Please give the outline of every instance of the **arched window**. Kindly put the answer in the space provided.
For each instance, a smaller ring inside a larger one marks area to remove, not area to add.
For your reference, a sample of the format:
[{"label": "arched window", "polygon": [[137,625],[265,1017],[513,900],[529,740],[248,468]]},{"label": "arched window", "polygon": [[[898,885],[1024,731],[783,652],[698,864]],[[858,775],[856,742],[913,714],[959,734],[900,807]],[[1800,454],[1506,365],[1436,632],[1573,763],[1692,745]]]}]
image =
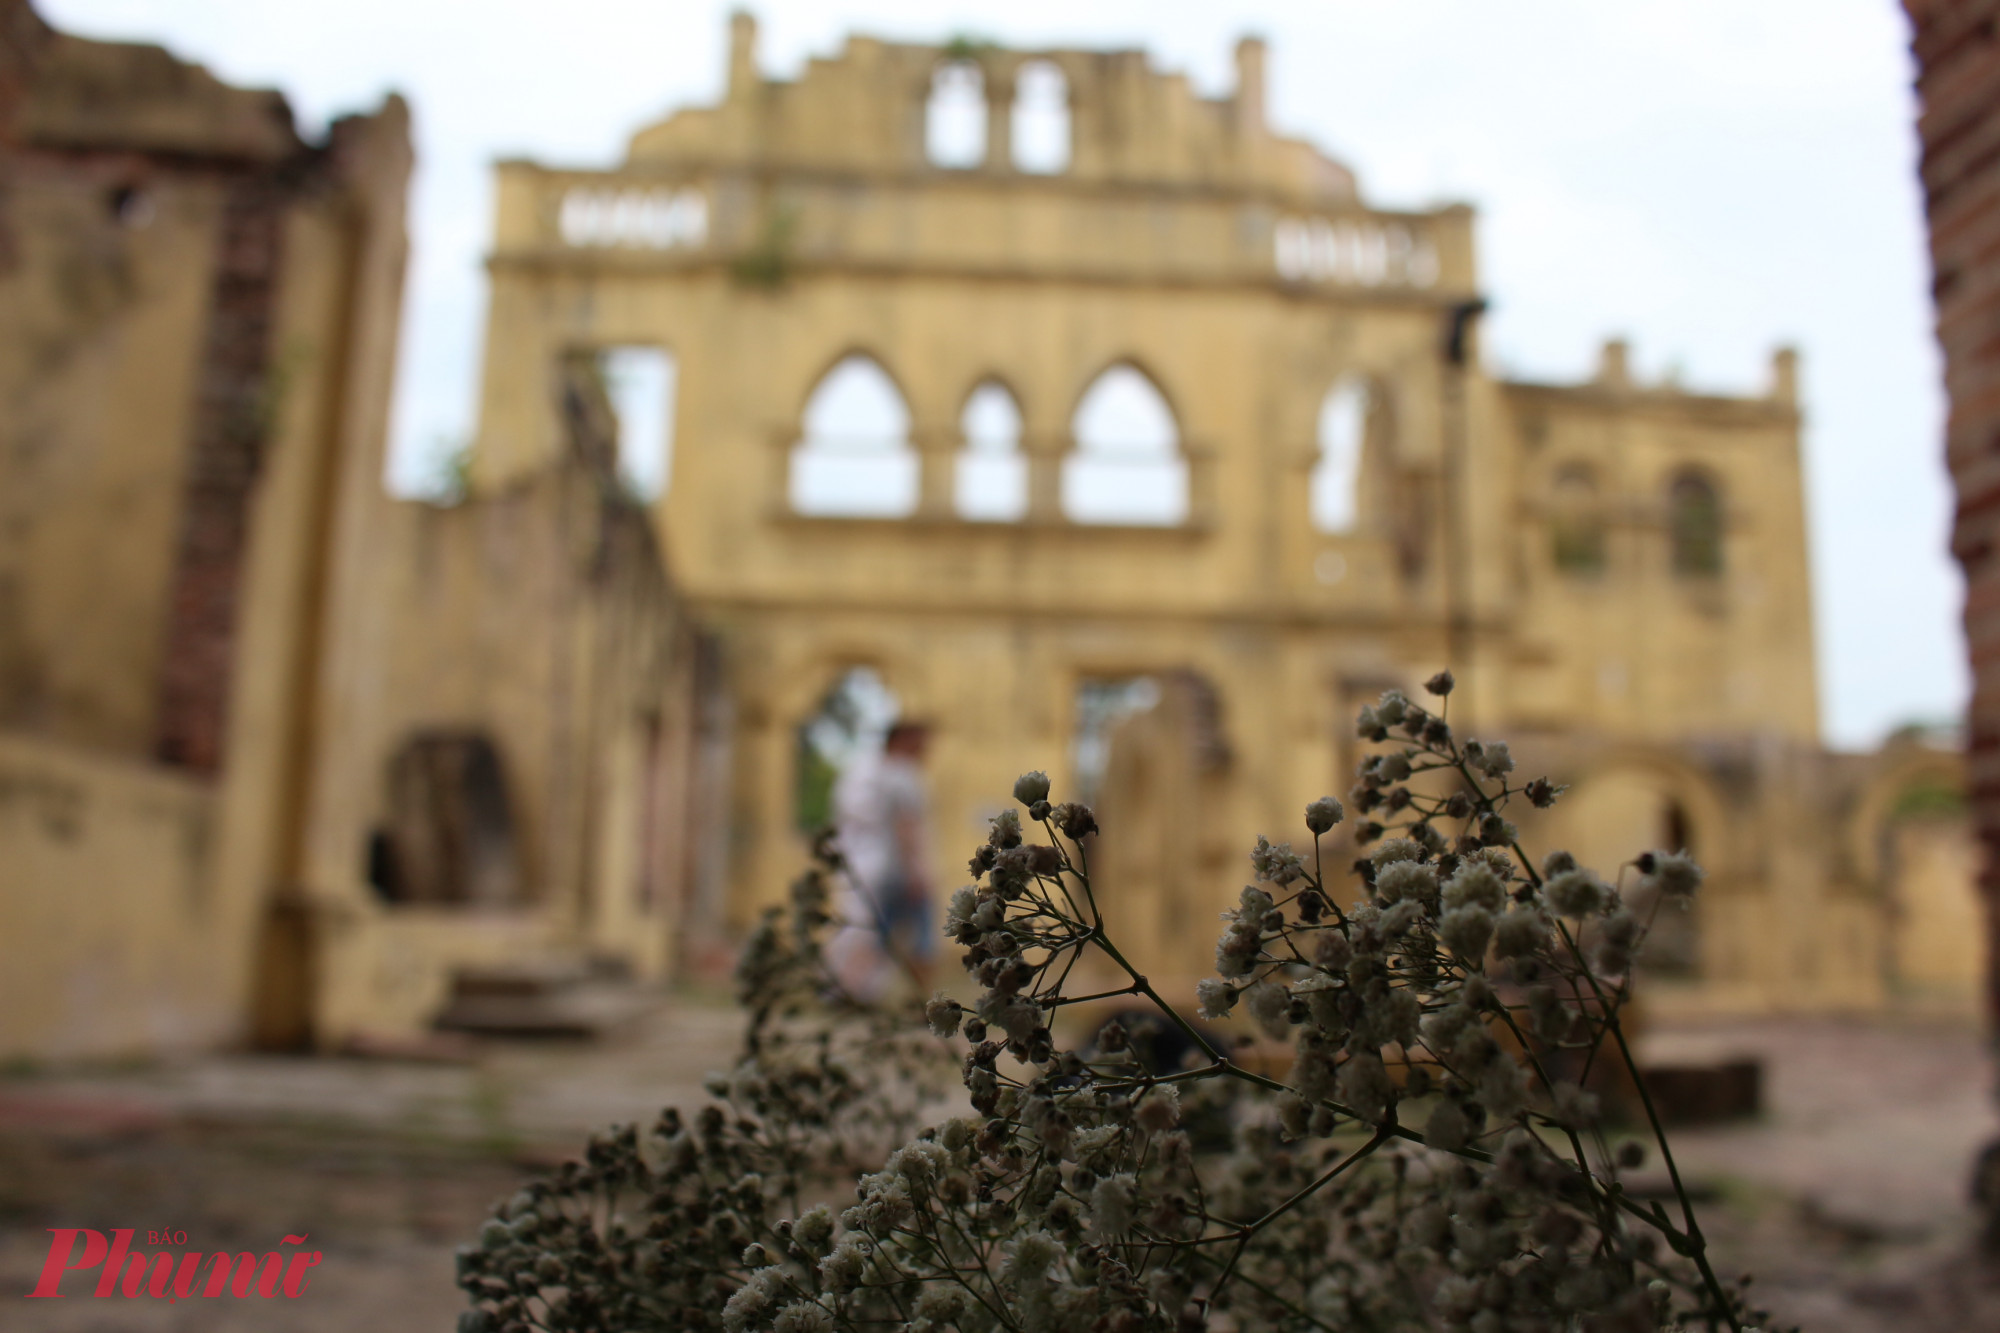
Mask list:
[{"label": "arched window", "polygon": [[406,738],[388,763],[386,804],[390,813],[386,824],[372,832],[368,845],[368,878],[378,895],[386,901],[467,904],[497,906],[520,902],[528,895],[507,769],[492,737],[479,730],[420,731]]},{"label": "arched window", "polygon": [[1026,460],[1020,449],[1021,415],[1012,395],[1000,384],[990,381],[981,384],[970,396],[961,417],[962,446],[955,468],[956,512],[963,518],[985,521],[1017,521],[1025,514],[1028,500]]},{"label": "arched window", "polygon": [[915,511],[918,495],[919,462],[909,440],[909,414],[897,389],[877,362],[865,356],[853,354],[833,367],[815,390],[804,412],[803,434],[791,457],[790,502],[800,514],[851,517],[904,517]]},{"label": "arched window", "polygon": [[1014,167],[1019,171],[1037,174],[1057,174],[1066,170],[1070,164],[1072,131],[1067,80],[1060,69],[1049,61],[1031,61],[1021,66],[1016,75],[1010,134]]},{"label": "arched window", "polygon": [[1669,521],[1673,570],[1678,575],[1693,577],[1715,577],[1723,572],[1722,498],[1716,485],[1704,475],[1685,471],[1672,481],[1669,494]]},{"label": "arched window", "polygon": [[1088,803],[1098,800],[1109,760],[1112,735],[1122,720],[1155,707],[1161,699],[1160,683],[1151,676],[1087,677],[1078,682],[1075,696],[1074,729],[1071,741],[1071,760],[1078,798]]},{"label": "arched window", "polygon": [[927,157],[934,166],[956,169],[979,167],[986,158],[987,112],[981,67],[969,61],[952,61],[936,67],[926,108],[925,131]]},{"label": "arched window", "polygon": [[1556,475],[1551,495],[1550,532],[1552,562],[1557,569],[1570,574],[1589,575],[1601,572],[1606,562],[1605,537],[1597,482],[1590,468],[1582,464],[1571,464],[1563,467]]},{"label": "arched window", "polygon": [[[1664,899],[1643,881],[1635,887],[1630,903],[1641,919],[1650,922],[1638,959],[1638,967],[1657,976],[1693,979],[1700,976],[1702,968],[1702,944],[1697,901],[1686,897]],[[1655,845],[1660,851],[1695,853],[1693,824],[1685,804],[1668,795],[1657,806],[1659,831]]]},{"label": "arched window", "polygon": [[1321,532],[1338,533],[1352,531],[1358,518],[1358,489],[1362,460],[1374,398],[1364,380],[1349,376],[1335,385],[1323,400],[1317,425],[1319,457],[1309,480],[1309,506],[1314,527]]},{"label": "arched window", "polygon": [[634,345],[605,348],[600,359],[601,374],[617,423],[617,462],[619,475],[636,496],[650,501],[664,494],[670,477],[677,382],[677,362],[672,353],[658,347]]},{"label": "arched window", "polygon": [[1065,461],[1062,479],[1062,501],[1065,514],[1074,521],[1089,523],[1171,526],[1185,521],[1187,514],[1187,466],[1180,452],[1179,430],[1165,399],[1150,379],[1131,366],[1118,365],[1101,374],[1081,400],[1071,427],[1076,449]]},{"label": "arched window", "polygon": [[812,713],[798,726],[794,802],[795,826],[811,834],[833,821],[833,788],[840,772],[859,757],[877,750],[901,711],[897,698],[872,667],[853,667],[840,674]]},{"label": "arched window", "polygon": [[[1572,777],[1574,786],[1557,805],[1547,837],[1570,851],[1579,863],[1609,875],[1639,851],[1687,852],[1706,862],[1710,853],[1696,817],[1698,787],[1681,776],[1643,766],[1614,762],[1586,766]],[[1642,876],[1625,879],[1624,902],[1648,928],[1636,962],[1641,970],[1661,977],[1691,980],[1701,977],[1706,960],[1701,928],[1703,903],[1711,889],[1691,896],[1665,896]]]}]

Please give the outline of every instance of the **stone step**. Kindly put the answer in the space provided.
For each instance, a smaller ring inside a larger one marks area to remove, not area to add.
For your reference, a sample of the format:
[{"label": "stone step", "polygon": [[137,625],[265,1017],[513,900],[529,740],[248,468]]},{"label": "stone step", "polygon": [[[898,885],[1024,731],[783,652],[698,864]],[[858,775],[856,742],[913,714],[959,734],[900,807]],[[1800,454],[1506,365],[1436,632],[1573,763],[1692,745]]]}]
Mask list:
[{"label": "stone step", "polygon": [[661,1002],[661,995],[624,980],[604,977],[581,965],[550,963],[467,970],[455,978],[452,996],[434,1023],[439,1030],[485,1036],[598,1039],[631,1025]]}]

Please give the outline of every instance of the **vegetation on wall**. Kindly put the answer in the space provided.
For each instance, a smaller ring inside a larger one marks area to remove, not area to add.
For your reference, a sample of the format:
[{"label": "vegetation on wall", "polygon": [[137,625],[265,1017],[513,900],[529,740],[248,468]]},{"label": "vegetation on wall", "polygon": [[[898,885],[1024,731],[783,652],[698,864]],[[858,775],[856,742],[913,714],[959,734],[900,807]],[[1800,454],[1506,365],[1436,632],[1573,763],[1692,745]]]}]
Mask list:
[{"label": "vegetation on wall", "polygon": [[733,261],[732,274],[738,284],[744,287],[776,291],[784,289],[790,279],[792,244],[798,221],[798,208],[792,204],[781,202],[771,205],[759,238]]}]

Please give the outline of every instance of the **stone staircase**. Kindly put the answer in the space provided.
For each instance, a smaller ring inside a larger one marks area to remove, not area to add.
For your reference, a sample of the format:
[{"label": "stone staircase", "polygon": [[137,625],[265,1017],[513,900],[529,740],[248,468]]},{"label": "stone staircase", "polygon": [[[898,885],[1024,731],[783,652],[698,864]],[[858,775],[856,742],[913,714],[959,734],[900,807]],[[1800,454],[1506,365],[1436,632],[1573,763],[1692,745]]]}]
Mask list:
[{"label": "stone staircase", "polygon": [[585,1040],[602,1038],[630,1026],[661,1002],[658,993],[639,986],[619,970],[571,960],[547,960],[462,969],[456,974],[449,1000],[435,1022],[438,1029],[478,1036]]}]

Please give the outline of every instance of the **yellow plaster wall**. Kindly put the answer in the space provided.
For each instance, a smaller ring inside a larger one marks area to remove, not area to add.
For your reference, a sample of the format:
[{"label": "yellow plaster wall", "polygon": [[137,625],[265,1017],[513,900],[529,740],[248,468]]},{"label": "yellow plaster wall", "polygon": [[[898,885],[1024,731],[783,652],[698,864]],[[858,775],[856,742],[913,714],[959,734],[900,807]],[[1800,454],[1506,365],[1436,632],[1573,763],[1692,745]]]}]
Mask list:
[{"label": "yellow plaster wall", "polygon": [[10,174],[6,208],[15,261],[0,269],[0,304],[8,326],[0,342],[0,562],[0,727],[27,730],[131,757],[145,757],[153,744],[162,635],[183,491],[183,475],[208,301],[220,188],[214,179],[181,173],[148,180],[146,225],[133,226],[114,216],[106,200],[125,175],[114,168],[59,173],[31,163]]},{"label": "yellow plaster wall", "polygon": [[0,939],[6,940],[6,964],[0,968],[0,1054],[7,1058],[117,1057],[205,1047],[232,1039],[241,1022],[240,996],[231,984],[241,965],[212,933],[219,914],[211,883],[216,799],[205,784],[146,765],[52,741],[0,733]]},{"label": "yellow plaster wall", "polygon": [[1970,890],[1979,870],[1979,849],[1966,818],[1962,816],[1905,819],[1892,825],[1890,856],[1894,869],[1891,947],[1892,981],[1907,1001],[1975,1013],[1986,962],[1979,900]]},{"label": "yellow plaster wall", "polygon": [[[328,629],[322,592],[335,493],[358,459],[377,493],[401,293],[404,191],[410,166],[407,110],[393,97],[377,114],[337,120],[315,153],[299,139],[277,94],[233,89],[158,49],[51,34],[27,11],[7,37],[20,42],[22,98],[0,151],[8,177],[5,226],[18,253],[0,277],[0,516],[0,736],[32,790],[88,814],[73,840],[22,814],[0,825],[0,912],[10,913],[8,976],[88,1013],[49,1015],[30,1006],[0,1040],[0,1054],[86,1056],[241,1042],[254,1030],[267,922],[276,905],[300,893],[298,845],[315,732],[306,714]],[[181,551],[195,408],[204,393],[217,394],[253,417],[228,424],[259,435],[225,669],[230,691],[225,753],[218,773],[193,775],[154,763],[164,644],[173,619],[168,586]],[[233,310],[241,329],[268,313],[267,370],[255,384],[217,378],[255,372],[241,354],[210,364],[216,256],[232,194],[241,205],[280,212],[276,250],[245,256],[250,269],[271,260],[269,311]],[[92,880],[79,926],[49,908]]]},{"label": "yellow plaster wall", "polygon": [[[1822,942],[1833,973],[1851,970],[1847,907],[1832,904],[1811,844],[1824,812],[1779,790],[1813,769],[1817,725],[1793,357],[1779,356],[1767,394],[1732,399],[1633,381],[1616,346],[1594,381],[1566,386],[1506,383],[1481,367],[1474,330],[1462,371],[1443,355],[1450,312],[1479,293],[1470,209],[1409,213],[1371,209],[1348,172],[1266,126],[1259,52],[1240,51],[1238,90],[1206,101],[1135,53],[980,53],[995,127],[1022,60],[1054,58],[1070,79],[1074,156],[1066,173],[1017,174],[995,131],[983,166],[943,170],[923,160],[922,102],[942,50],[856,38],[788,83],[757,73],[753,26],[737,21],[726,97],[638,132],[625,165],[595,173],[511,161],[499,169],[487,359],[473,475],[492,487],[550,457],[560,439],[547,385],[568,350],[633,343],[668,347],[679,362],[673,478],[658,515],[678,584],[721,641],[735,714],[729,917],[739,924],[778,895],[801,855],[791,818],[797,727],[846,667],[874,666],[912,714],[932,720],[935,876],[948,889],[1017,771],[1042,766],[1066,784],[1079,680],[1192,670],[1215,691],[1229,762],[1202,787],[1203,842],[1232,849],[1199,892],[1226,906],[1253,836],[1294,837],[1304,802],[1350,785],[1352,710],[1391,684],[1409,688],[1455,656],[1454,721],[1481,733],[1546,735],[1580,776],[1619,745],[1647,748],[1699,806],[1716,863],[1715,918],[1776,923],[1785,943],[1740,957],[1716,944],[1708,989],[1757,1005],[1880,996],[1879,970],[1845,986],[1819,981]],[[788,512],[787,472],[806,400],[829,367],[857,351],[878,360],[906,400],[921,471],[918,513],[900,521],[809,518]],[[1122,361],[1145,371],[1176,414],[1191,478],[1189,521],[1166,530],[1084,525],[1063,518],[1059,482],[1077,401],[1099,372]],[[960,410],[985,380],[1006,385],[1022,412],[1030,511],[1020,523],[964,523],[950,512]],[[1348,532],[1315,531],[1307,495],[1324,395],[1346,376],[1367,381],[1382,411],[1363,460],[1361,516]],[[562,221],[575,199],[690,196],[704,201],[707,231],[655,245],[566,236]],[[1180,908],[1147,874],[1158,847],[1127,849],[1133,930],[1161,968],[1205,966],[1213,912]],[[1714,580],[1671,570],[1666,487],[1685,467],[1702,467],[1723,490],[1726,570]],[[1555,570],[1549,550],[1553,477],[1578,462],[1597,469],[1609,560],[1593,578]],[[1281,229],[1312,224],[1335,236],[1396,236],[1425,262],[1329,274],[1281,266]],[[1728,770],[1687,749],[1707,737],[1749,754],[1755,800],[1730,795]],[[1759,844],[1750,822],[1775,822],[1782,835]],[[1598,832],[1647,822],[1631,810]]]}]

